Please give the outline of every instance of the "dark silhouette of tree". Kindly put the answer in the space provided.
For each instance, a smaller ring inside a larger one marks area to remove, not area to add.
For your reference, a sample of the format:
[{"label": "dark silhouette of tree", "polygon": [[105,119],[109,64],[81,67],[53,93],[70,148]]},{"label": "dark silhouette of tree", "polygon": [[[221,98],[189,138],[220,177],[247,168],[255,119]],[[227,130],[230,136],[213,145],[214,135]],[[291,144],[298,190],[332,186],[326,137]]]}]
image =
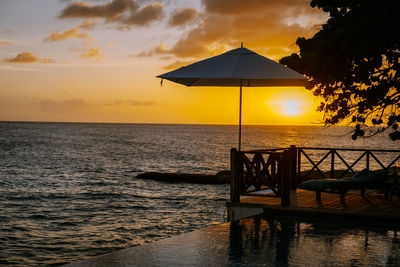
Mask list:
[{"label": "dark silhouette of tree", "polygon": [[281,63],[309,77],[309,83],[306,88],[312,90],[313,94],[324,98],[316,110],[324,113],[324,122],[326,126],[344,123],[356,126],[352,139],[359,137],[370,135],[390,129],[389,137],[393,140],[400,139],[400,133],[397,126],[400,121],[400,74],[399,70],[400,62],[400,1],[394,0],[312,0],[310,5],[329,13],[330,17],[319,32],[309,39],[302,37],[297,39],[296,43],[301,51],[280,59]]}]

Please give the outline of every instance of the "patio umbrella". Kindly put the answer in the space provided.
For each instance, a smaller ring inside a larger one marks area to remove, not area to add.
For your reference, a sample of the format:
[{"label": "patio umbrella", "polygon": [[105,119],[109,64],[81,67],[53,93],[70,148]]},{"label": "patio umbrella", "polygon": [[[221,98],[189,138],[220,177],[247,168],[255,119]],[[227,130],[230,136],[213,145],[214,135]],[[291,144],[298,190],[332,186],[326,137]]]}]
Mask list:
[{"label": "patio umbrella", "polygon": [[289,86],[304,86],[306,80],[304,76],[293,70],[243,47],[243,42],[241,47],[210,58],[206,59],[158,76],[157,77],[188,86],[219,86],[240,87],[239,117],[239,141],[238,149],[240,152],[241,144],[242,94],[242,87],[266,87]]}]

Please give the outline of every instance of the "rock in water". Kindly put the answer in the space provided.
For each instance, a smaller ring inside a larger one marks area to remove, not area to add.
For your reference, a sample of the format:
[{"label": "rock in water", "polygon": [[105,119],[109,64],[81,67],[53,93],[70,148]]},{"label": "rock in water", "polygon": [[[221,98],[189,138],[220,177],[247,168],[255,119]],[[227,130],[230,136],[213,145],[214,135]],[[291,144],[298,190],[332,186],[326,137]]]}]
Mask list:
[{"label": "rock in water", "polygon": [[198,174],[176,173],[171,173],[151,172],[143,173],[136,176],[136,178],[168,182],[183,183],[211,184],[230,184],[230,171],[222,171],[215,175],[209,174]]}]

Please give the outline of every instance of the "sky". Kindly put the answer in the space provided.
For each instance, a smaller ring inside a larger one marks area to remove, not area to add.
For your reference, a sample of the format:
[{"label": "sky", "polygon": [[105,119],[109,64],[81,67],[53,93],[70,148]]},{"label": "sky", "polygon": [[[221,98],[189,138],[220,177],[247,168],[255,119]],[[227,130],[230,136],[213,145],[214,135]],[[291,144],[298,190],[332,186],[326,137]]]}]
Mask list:
[{"label": "sky", "polygon": [[[318,31],[327,18],[323,11],[309,7],[309,1],[301,0],[164,0],[153,1],[145,0],[0,0],[0,121],[111,122],[132,123],[237,124],[239,113],[239,89],[231,87],[187,87],[167,81],[160,85],[160,80],[155,76],[202,59],[236,48],[243,42],[245,47],[276,61],[282,57],[298,51],[295,42],[298,37],[310,37]],[[301,87],[245,87],[243,91],[243,124],[264,125],[280,125],[284,124],[303,125],[319,123],[323,115],[314,110],[320,101],[307,90]]]}]

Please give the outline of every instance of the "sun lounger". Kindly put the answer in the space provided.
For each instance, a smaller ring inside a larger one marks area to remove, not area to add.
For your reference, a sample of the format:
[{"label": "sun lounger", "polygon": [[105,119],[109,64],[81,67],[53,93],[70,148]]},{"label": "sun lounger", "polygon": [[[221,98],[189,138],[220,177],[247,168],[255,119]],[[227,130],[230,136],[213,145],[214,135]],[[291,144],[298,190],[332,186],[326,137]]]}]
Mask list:
[{"label": "sun lounger", "polygon": [[344,207],[345,204],[345,197],[348,190],[361,190],[361,195],[365,197],[365,189],[383,189],[385,192],[385,197],[387,197],[390,189],[390,184],[386,182],[389,177],[389,173],[388,169],[384,169],[375,171],[365,169],[360,172],[349,178],[337,179],[310,180],[299,184],[298,188],[305,190],[316,191],[316,199],[319,203],[321,200],[321,192],[334,193],[339,193],[341,202]]}]

